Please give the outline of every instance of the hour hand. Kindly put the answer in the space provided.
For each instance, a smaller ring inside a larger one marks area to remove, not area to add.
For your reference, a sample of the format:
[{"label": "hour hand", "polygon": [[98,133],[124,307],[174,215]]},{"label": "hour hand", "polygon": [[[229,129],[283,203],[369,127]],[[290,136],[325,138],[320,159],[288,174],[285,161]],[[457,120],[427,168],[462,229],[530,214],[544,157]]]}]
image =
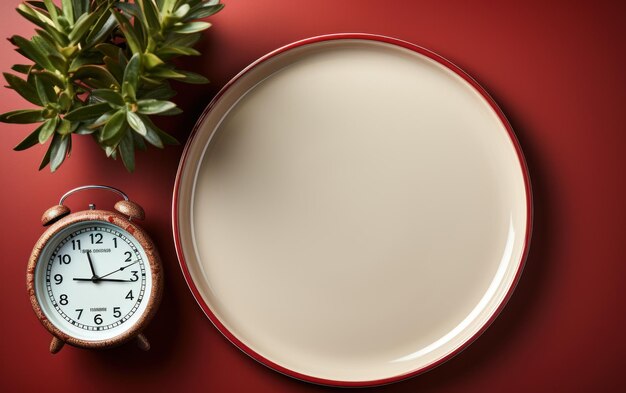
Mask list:
[{"label": "hour hand", "polygon": [[96,273],[94,268],[92,258],[91,260],[91,255],[90,251],[87,251],[87,255],[90,267],[92,274],[92,280],[97,279],[98,277]]}]

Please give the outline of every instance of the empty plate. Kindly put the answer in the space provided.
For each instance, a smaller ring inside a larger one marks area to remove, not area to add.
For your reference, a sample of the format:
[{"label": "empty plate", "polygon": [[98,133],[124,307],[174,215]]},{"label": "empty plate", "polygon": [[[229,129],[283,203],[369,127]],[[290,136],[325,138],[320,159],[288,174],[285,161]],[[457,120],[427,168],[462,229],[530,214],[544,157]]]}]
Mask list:
[{"label": "empty plate", "polygon": [[346,386],[376,385],[399,380],[432,368],[459,352],[487,327],[507,301],[519,277],[528,248],[531,223],[531,196],[528,176],[522,153],[510,126],[493,100],[476,82],[452,63],[427,50],[393,38],[360,34],[343,34],[311,38],[286,46],[258,60],[227,84],[205,111],[184,151],[175,185],[173,209],[174,236],[182,270],[195,299],[216,327],[235,345],[255,359],[280,372],[309,382]]}]

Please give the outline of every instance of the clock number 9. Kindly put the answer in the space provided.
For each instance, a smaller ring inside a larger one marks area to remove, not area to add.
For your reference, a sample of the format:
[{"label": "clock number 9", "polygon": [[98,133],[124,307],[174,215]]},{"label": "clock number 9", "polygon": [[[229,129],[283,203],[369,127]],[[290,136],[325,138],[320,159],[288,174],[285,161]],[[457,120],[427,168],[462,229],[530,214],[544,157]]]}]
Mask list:
[{"label": "clock number 9", "polygon": [[63,276],[60,274],[56,274],[55,273],[54,278],[56,285],[58,285],[62,283],[63,281]]}]

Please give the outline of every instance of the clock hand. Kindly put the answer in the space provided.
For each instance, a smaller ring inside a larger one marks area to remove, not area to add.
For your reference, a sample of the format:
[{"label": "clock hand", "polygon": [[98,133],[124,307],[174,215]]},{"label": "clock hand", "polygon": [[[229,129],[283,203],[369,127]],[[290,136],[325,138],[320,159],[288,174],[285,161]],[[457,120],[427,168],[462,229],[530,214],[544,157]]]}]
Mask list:
[{"label": "clock hand", "polygon": [[90,267],[92,274],[92,280],[93,280],[99,277],[97,275],[95,272],[94,265],[93,267],[93,262],[91,258],[91,254],[90,251],[87,251],[87,255]]},{"label": "clock hand", "polygon": [[114,271],[109,273],[95,278],[95,281],[99,281],[103,278],[111,275],[117,272],[122,271],[127,268],[139,262],[139,260],[135,261]]},{"label": "clock hand", "polygon": [[[110,279],[104,278],[105,279],[99,278],[96,281],[118,282],[135,282],[136,280],[135,281],[131,280],[113,279],[108,278]],[[95,279],[87,278],[73,278],[74,281],[86,281],[93,282],[94,280]]]}]

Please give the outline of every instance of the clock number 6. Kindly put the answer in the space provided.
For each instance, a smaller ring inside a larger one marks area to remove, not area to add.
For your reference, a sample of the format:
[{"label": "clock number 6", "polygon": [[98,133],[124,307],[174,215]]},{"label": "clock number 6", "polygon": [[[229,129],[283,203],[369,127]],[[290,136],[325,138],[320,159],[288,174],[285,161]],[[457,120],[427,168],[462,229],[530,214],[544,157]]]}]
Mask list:
[{"label": "clock number 6", "polygon": [[96,314],[94,317],[94,323],[98,324],[96,325],[101,325],[103,323],[103,319],[101,318],[101,314]]}]

